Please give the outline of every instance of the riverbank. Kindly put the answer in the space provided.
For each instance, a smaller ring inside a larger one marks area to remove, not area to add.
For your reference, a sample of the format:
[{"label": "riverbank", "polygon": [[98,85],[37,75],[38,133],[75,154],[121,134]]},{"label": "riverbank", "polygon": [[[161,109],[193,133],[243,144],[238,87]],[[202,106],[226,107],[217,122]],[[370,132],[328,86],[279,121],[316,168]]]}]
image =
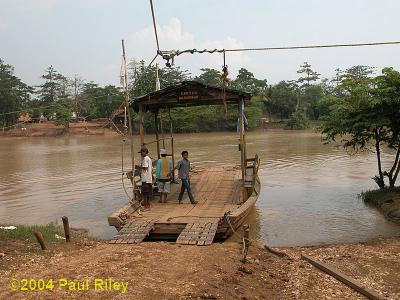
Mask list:
[{"label": "riverbank", "polygon": [[[6,252],[0,259],[0,299],[26,299],[39,298],[76,299],[171,299],[364,299],[361,295],[301,259],[301,254],[307,254],[333,266],[390,299],[398,299],[400,295],[400,262],[399,258],[400,246],[400,238],[377,240],[373,242],[344,245],[336,245],[317,247],[274,248],[288,255],[284,257],[276,256],[254,243],[250,247],[247,264],[241,262],[241,244],[232,242],[216,243],[206,247],[192,246],[182,246],[174,243],[160,242],[147,242],[135,245],[118,245],[92,240],[85,237],[74,238],[72,243],[56,242],[48,242],[48,250],[41,251],[35,242],[5,239],[0,238],[2,249],[6,243]],[[55,288],[53,290],[16,292],[10,290],[10,280],[15,279],[20,282],[23,278],[53,280]],[[94,290],[94,280],[108,278],[128,285],[124,293],[120,290],[106,291]],[[68,290],[73,284],[60,288],[58,287],[60,277],[75,283],[88,281],[88,289],[83,291]]]},{"label": "riverbank", "polygon": [[67,135],[94,135],[117,134],[114,130],[110,128],[108,120],[104,119],[74,123],[70,123],[68,128],[62,125],[57,125],[53,122],[49,121],[44,123],[24,123],[18,124],[10,130],[0,131],[0,136],[13,137],[57,137]]},{"label": "riverbank", "polygon": [[[45,123],[22,123],[15,125],[12,129],[6,130],[0,130],[0,136],[13,137],[58,137],[68,135],[110,135],[117,134],[115,127],[110,127],[108,120],[103,119],[84,122],[70,123],[68,128],[62,125],[57,125],[53,122],[50,121]],[[283,121],[266,122],[257,127],[252,129],[251,131],[276,130],[280,130],[287,129],[287,120],[282,120]],[[319,123],[315,122],[312,122],[307,130],[311,130],[315,131],[318,129]],[[220,130],[215,132],[221,132]],[[198,131],[193,133],[199,133]]]},{"label": "riverbank", "polygon": [[362,197],[365,203],[372,206],[376,208],[388,219],[399,224],[400,224],[400,188],[398,187],[394,189],[389,189],[387,188],[382,190],[378,189],[379,190],[373,190],[362,193],[361,197]]}]

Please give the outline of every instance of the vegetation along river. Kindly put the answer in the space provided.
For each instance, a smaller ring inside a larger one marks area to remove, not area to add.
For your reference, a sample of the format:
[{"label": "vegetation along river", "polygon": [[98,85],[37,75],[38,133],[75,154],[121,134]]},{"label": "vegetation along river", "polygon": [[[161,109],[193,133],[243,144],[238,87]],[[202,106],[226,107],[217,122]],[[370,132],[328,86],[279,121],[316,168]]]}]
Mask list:
[{"label": "vegetation along river", "polygon": [[[374,209],[366,207],[358,196],[359,192],[375,187],[371,177],[375,174],[376,164],[372,153],[363,153],[352,156],[339,147],[322,144],[320,134],[309,131],[266,130],[248,133],[248,154],[258,153],[261,158],[260,176],[262,188],[256,207],[249,219],[253,235],[272,246],[314,245],[319,244],[363,241],[383,236],[400,235],[400,227],[388,221]],[[68,216],[73,226],[87,228],[94,237],[109,238],[115,233],[115,229],[107,225],[107,216],[127,201],[121,180],[121,137],[104,135],[106,136],[70,136],[54,138],[0,138],[0,223],[19,224],[44,224],[58,220],[64,215]],[[181,150],[187,149],[194,166],[231,164],[239,161],[236,133],[203,133],[175,135],[177,159]],[[128,143],[125,148],[125,167],[129,168]],[[150,147],[153,156],[156,151]],[[124,181],[129,188],[129,181]],[[154,139],[148,135],[148,140]]]}]

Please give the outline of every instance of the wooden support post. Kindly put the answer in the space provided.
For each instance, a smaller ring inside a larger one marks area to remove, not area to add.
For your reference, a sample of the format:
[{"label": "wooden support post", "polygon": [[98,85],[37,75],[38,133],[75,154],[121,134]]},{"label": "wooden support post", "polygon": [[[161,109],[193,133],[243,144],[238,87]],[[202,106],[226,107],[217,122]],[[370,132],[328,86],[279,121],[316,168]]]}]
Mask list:
[{"label": "wooden support post", "polygon": [[64,230],[65,234],[66,242],[70,242],[70,228],[69,224],[68,217],[64,216],[62,218]]},{"label": "wooden support post", "polygon": [[141,104],[139,104],[139,117],[140,121],[139,123],[140,141],[142,147],[143,147],[145,143],[144,142],[144,116],[143,105]]},{"label": "wooden support post", "polygon": [[157,152],[157,156],[159,160],[160,158],[160,144],[159,140],[158,125],[158,110],[156,110],[154,114],[155,118],[155,132],[156,136]]},{"label": "wooden support post", "polygon": [[33,233],[41,247],[42,250],[46,250],[46,246],[45,245],[43,236],[41,232],[39,231],[33,231]]},{"label": "wooden support post", "polygon": [[[173,127],[171,113],[169,108],[170,129],[171,146],[172,156],[172,162],[173,170],[175,167],[174,150],[174,144],[173,131]],[[172,177],[174,183],[175,181],[175,172],[172,172]]]},{"label": "wooden support post", "polygon": [[163,149],[167,149],[165,147],[165,138],[163,126],[162,117],[162,110],[160,113],[160,129],[162,137],[162,138]]},{"label": "wooden support post", "polygon": [[302,258],[321,270],[332,276],[347,285],[365,296],[370,299],[376,300],[387,299],[376,292],[365,287],[358,281],[344,274],[338,270],[331,266],[315,259],[307,255],[302,254]]},{"label": "wooden support post", "polygon": [[242,97],[241,99],[239,99],[239,121],[240,143],[241,161],[242,177],[243,183],[244,185],[245,173],[245,162],[246,164],[245,157],[245,147],[244,124],[244,102]]},{"label": "wooden support post", "polygon": [[245,263],[249,247],[250,242],[249,240],[249,236],[250,228],[248,224],[244,224],[243,227],[243,255],[242,262]]}]

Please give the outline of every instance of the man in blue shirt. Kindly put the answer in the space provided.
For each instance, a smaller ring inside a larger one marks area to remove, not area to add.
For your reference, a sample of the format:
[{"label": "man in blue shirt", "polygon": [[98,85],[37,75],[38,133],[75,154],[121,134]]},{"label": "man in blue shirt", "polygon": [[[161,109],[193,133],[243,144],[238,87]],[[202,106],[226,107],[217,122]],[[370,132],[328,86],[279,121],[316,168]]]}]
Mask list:
[{"label": "man in blue shirt", "polygon": [[195,204],[199,203],[195,200],[191,190],[189,173],[190,169],[190,162],[188,159],[188,151],[183,151],[182,153],[182,157],[183,159],[179,161],[175,168],[179,171],[179,179],[180,177],[182,183],[181,188],[181,190],[178,199],[179,205],[181,202],[185,191],[186,189],[191,203]]}]

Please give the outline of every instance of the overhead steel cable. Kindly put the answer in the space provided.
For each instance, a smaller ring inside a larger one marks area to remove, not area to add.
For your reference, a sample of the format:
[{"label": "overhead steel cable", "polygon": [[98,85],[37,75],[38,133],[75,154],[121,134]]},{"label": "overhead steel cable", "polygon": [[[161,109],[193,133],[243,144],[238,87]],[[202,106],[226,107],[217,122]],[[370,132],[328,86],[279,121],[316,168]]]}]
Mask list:
[{"label": "overhead steel cable", "polygon": [[155,36],[156,40],[157,48],[158,53],[160,50],[158,37],[156,23],[154,9],[153,5],[153,1],[151,0],[150,1],[152,16],[153,23]]},{"label": "overhead steel cable", "polygon": [[374,46],[389,45],[395,45],[400,44],[400,41],[390,41],[386,42],[380,42],[360,43],[338,44],[316,45],[293,46],[274,47],[254,48],[245,48],[229,49],[225,49],[226,52],[233,52],[256,51],[263,51],[286,50],[306,49],[329,48],[352,47]]},{"label": "overhead steel cable", "polygon": [[260,51],[270,51],[289,50],[310,49],[333,48],[356,47],[374,46],[395,45],[399,45],[400,41],[389,41],[385,42],[379,42],[359,43],[337,44],[315,45],[286,46],[272,47],[248,48],[216,49],[195,49],[197,48],[182,50],[159,50],[158,52],[169,64],[169,60],[173,61],[175,56],[177,56],[188,53],[192,54],[197,53],[201,54],[206,53],[216,53],[237,52]]}]

